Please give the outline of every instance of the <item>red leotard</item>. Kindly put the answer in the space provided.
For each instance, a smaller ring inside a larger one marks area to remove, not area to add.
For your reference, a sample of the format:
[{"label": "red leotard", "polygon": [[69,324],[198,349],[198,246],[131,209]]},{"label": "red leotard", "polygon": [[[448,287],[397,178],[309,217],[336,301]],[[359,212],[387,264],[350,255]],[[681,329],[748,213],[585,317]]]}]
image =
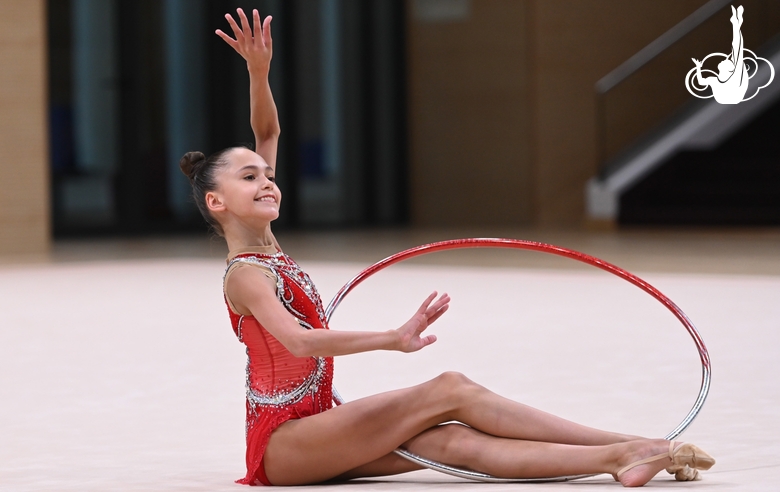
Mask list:
[{"label": "red leotard", "polygon": [[[226,297],[233,330],[238,337],[247,347],[246,388],[246,455],[247,475],[237,483],[253,485],[270,485],[263,468],[263,456],[272,432],[287,420],[301,418],[325,411],[332,407],[332,386],[333,364],[332,357],[295,357],[252,316],[237,314]],[[239,253],[229,261],[225,276],[240,265],[252,265],[263,268],[276,282],[278,299],[304,329],[327,329],[322,302],[310,278],[292,259],[282,252],[271,253]]]}]

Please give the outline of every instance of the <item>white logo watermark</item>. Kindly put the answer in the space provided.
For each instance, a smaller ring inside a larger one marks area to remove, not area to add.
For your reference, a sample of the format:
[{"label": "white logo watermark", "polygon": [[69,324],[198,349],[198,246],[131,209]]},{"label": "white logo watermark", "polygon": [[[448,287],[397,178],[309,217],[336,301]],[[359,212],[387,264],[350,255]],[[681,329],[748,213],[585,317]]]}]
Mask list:
[{"label": "white logo watermark", "polygon": [[[756,56],[754,52],[745,48],[741,31],[744,9],[741,5],[736,9],[732,6],[732,15],[730,19],[732,26],[732,50],[730,54],[716,53],[709,54],[702,60],[692,59],[696,66],[687,73],[685,80],[685,84],[688,91],[696,97],[704,99],[712,97],[720,104],[735,104],[752,99],[763,88],[769,85],[774,77],[774,68],[770,62],[764,58]],[[746,97],[750,80],[758,73],[760,61],[764,63],[770,72],[769,80]],[[710,58],[723,58],[718,64],[718,73],[701,67]],[[706,92],[708,87],[712,90],[710,95],[701,95],[697,93]]]}]

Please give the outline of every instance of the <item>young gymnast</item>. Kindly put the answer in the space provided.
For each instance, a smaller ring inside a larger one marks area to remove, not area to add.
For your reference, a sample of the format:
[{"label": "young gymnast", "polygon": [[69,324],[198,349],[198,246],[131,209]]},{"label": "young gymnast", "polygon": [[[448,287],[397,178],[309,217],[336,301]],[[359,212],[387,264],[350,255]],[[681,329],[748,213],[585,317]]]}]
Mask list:
[{"label": "young gymnast", "polygon": [[268,80],[272,50],[270,16],[261,23],[258,11],[253,12],[252,26],[242,10],[238,9],[239,24],[227,14],[235,39],[220,31],[216,33],[246,60],[250,77],[252,126],[256,139],[256,152],[241,147],[225,149],[207,158],[200,152],[190,152],[181,159],[181,169],[191,180],[194,198],[205,219],[227,242],[230,251],[223,289],[234,331],[247,348],[246,458],[247,474],[239,484],[296,485],[409,472],[420,468],[392,452],[398,447],[443,463],[507,478],[535,478],[582,474],[610,473],[625,486],[641,486],[665,468],[681,480],[697,479],[696,469],[709,469],[715,460],[693,445],[612,433],[582,426],[499,396],[459,374],[450,371],[420,385],[372,396],[332,407],[332,356],[376,350],[417,351],[436,341],[435,336],[422,333],[448,310],[450,296],[431,294],[407,323],[396,329],[377,332],[347,332],[328,329],[320,298],[308,275],[281,250],[269,227],[279,214],[281,195],[274,178],[280,127]]}]

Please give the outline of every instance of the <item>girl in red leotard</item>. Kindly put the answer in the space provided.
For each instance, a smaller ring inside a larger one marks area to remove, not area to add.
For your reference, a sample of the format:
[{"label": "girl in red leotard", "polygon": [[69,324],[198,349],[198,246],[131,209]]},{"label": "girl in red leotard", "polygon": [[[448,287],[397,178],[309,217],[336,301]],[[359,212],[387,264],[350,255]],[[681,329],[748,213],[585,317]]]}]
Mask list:
[{"label": "girl in red leotard", "polygon": [[695,468],[708,469],[715,461],[695,446],[608,432],[580,425],[498,396],[457,373],[448,372],[420,385],[368,397],[336,407],[331,406],[332,357],[374,350],[417,351],[436,341],[435,335],[422,335],[426,328],[446,312],[451,298],[432,293],[407,323],[396,329],[376,332],[346,332],[327,329],[320,297],[308,276],[281,250],[270,229],[270,223],[278,217],[281,195],[274,178],[280,127],[268,80],[272,49],[269,16],[261,23],[258,11],[253,12],[252,26],[242,10],[238,9],[239,24],[227,14],[234,38],[218,30],[217,34],[246,60],[250,77],[252,126],[256,139],[256,152],[245,148],[228,148],[207,158],[200,152],[190,152],[181,159],[181,167],[192,183],[193,196],[205,219],[226,239],[230,252],[224,280],[224,292],[234,332],[247,348],[247,474],[239,483],[291,485],[395,474],[420,468],[392,452],[398,447],[440,462],[501,477],[534,478],[581,474],[610,473],[625,486],[641,486],[663,469],[689,480],[698,477]]}]

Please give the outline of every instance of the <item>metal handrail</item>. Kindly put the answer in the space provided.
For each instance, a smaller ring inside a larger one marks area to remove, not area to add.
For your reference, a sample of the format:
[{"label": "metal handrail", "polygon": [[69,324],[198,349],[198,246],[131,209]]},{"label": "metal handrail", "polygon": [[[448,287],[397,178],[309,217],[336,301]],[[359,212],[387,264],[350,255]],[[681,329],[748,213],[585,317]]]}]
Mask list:
[{"label": "metal handrail", "polygon": [[732,1],[730,0],[711,0],[639,51],[596,83],[596,90],[600,95],[609,91],[700,25],[709,19]]}]

